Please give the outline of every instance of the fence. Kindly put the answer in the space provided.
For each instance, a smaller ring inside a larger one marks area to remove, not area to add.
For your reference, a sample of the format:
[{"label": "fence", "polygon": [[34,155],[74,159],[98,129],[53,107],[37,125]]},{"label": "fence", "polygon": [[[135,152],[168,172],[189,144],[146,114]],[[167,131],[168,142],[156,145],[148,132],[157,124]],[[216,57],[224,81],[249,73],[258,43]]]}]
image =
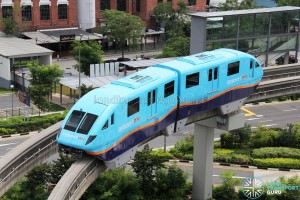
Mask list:
[{"label": "fence", "polygon": [[0,118],[8,118],[14,116],[22,116],[27,117],[31,115],[37,115],[41,113],[40,110],[34,107],[14,107],[16,108],[11,109],[13,108],[0,109]]}]

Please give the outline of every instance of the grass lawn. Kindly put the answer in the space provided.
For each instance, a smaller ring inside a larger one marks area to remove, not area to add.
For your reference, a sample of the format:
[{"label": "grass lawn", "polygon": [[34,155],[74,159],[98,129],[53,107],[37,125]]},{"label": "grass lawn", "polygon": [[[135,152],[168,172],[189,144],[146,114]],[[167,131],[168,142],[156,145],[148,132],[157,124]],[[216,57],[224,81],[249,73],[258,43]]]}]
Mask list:
[{"label": "grass lawn", "polygon": [[0,88],[0,94],[7,94],[11,93],[11,90],[9,89]]}]

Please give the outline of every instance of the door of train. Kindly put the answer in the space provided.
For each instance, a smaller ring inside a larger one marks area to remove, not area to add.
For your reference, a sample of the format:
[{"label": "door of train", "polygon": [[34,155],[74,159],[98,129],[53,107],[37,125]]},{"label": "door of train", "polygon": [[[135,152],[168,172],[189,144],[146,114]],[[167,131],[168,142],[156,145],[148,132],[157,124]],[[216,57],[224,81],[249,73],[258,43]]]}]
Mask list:
[{"label": "door of train", "polygon": [[208,70],[208,85],[209,83],[208,92],[211,93],[217,91],[219,86],[218,75],[218,67],[215,67]]},{"label": "door of train", "polygon": [[249,76],[250,78],[254,78],[254,77],[255,69],[254,71],[255,67],[254,64],[256,63],[252,60],[250,60],[250,64],[249,68],[250,72],[249,70]]},{"label": "door of train", "polygon": [[156,116],[157,112],[157,99],[156,101],[157,95],[157,89],[155,89],[148,92],[148,94],[147,106],[151,107],[150,108],[150,116],[149,116],[150,118]]}]

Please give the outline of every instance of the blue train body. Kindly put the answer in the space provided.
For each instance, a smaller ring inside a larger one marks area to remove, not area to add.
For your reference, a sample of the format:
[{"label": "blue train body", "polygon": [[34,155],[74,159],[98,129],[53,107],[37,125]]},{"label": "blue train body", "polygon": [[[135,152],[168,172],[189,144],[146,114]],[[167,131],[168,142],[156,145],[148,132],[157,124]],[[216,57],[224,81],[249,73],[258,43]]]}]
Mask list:
[{"label": "blue train body", "polygon": [[83,96],[72,108],[67,115],[62,125],[62,130],[57,136],[57,141],[64,150],[72,150],[83,151],[105,161],[111,161],[140,144],[162,133],[171,134],[184,126],[187,118],[200,112],[220,107],[221,113],[226,114],[238,109],[246,98],[255,90],[263,75],[262,67],[253,56],[239,51],[227,49],[219,49],[181,58],[145,69],[120,79],[105,86],[94,90]]}]

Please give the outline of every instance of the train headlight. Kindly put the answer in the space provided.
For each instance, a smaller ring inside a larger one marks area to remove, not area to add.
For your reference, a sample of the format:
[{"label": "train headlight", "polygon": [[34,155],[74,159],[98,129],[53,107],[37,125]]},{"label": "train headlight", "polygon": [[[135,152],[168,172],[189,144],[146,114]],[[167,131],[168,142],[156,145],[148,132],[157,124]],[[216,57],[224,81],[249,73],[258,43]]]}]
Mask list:
[{"label": "train headlight", "polygon": [[93,141],[97,136],[96,135],[93,135],[89,136],[89,137],[85,145],[87,145]]}]

